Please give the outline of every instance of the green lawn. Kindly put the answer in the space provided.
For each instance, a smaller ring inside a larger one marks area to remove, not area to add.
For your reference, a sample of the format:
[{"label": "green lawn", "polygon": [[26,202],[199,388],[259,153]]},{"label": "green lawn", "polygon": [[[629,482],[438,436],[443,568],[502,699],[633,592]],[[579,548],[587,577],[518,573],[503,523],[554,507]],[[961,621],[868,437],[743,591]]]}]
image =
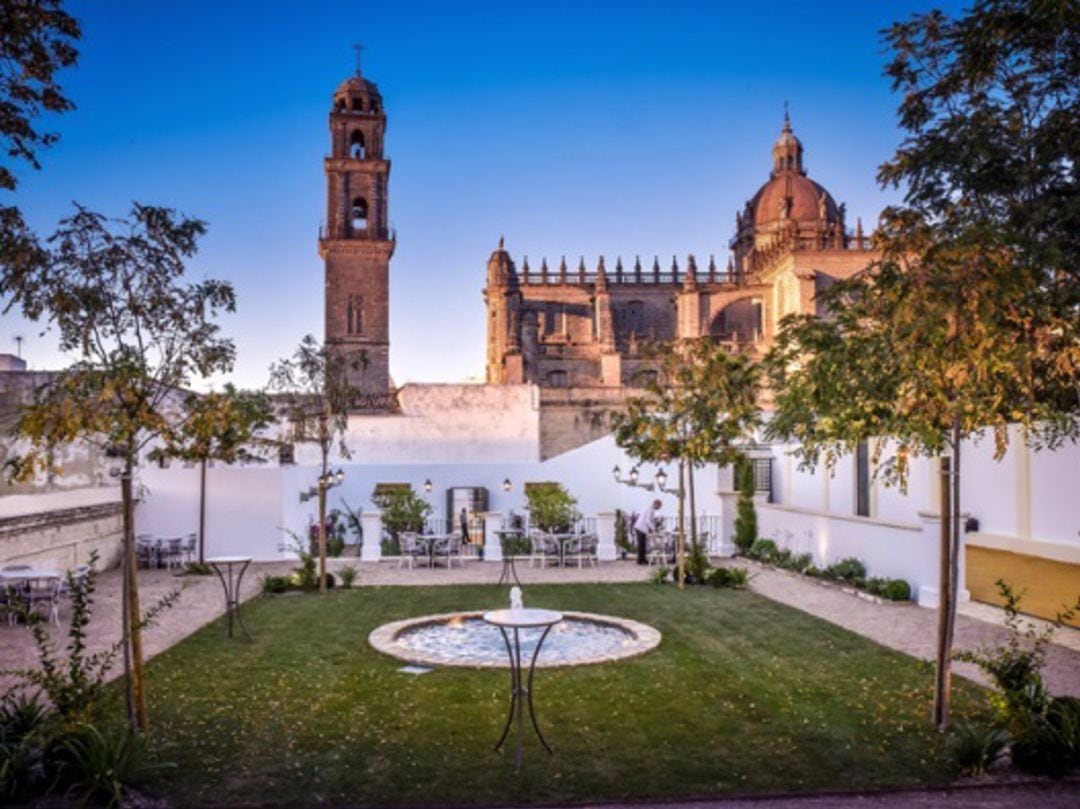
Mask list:
[{"label": "green lawn", "polygon": [[[537,671],[535,691],[538,715],[555,754],[549,757],[534,738],[527,740],[524,772],[514,775],[512,746],[492,753],[507,707],[508,673],[447,668],[417,678],[397,672],[402,663],[374,652],[365,641],[371,629],[387,621],[429,613],[505,605],[506,590],[493,587],[371,588],[328,594],[257,599],[243,608],[256,642],[227,641],[218,621],[154,660],[147,669],[154,750],[179,767],[157,773],[150,791],[171,795],[181,803],[312,804],[326,801],[395,804],[505,803],[867,788],[944,782],[949,776],[939,761],[940,740],[928,724],[931,667],[799,612],[747,592],[635,584],[528,587],[528,605],[616,614],[651,623],[665,635],[661,646],[646,656],[613,664]],[[955,710],[962,718],[984,702],[978,688],[958,679]]]}]

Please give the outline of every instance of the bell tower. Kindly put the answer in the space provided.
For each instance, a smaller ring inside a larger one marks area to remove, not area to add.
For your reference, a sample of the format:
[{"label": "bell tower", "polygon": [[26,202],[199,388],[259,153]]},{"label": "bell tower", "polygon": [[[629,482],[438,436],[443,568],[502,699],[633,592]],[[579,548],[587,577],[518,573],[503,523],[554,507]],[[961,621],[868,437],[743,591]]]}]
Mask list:
[{"label": "bell tower", "polygon": [[330,156],[324,159],[327,193],[326,223],[319,233],[319,253],[325,264],[325,342],[328,348],[364,358],[350,374],[353,385],[365,396],[390,393],[389,358],[389,264],[395,248],[395,236],[388,224],[388,181],[391,163],[384,155],[384,138],[387,120],[378,86],[362,77],[358,61],[356,74],[342,82],[333,94],[329,120],[331,144]]}]

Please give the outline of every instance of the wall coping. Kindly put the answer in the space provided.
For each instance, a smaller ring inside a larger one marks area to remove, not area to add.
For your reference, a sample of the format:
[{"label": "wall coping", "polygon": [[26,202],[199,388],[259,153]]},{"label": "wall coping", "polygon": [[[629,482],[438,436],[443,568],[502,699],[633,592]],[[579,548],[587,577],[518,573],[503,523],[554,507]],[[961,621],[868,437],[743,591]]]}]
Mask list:
[{"label": "wall coping", "polygon": [[966,534],[966,545],[1002,551],[1072,564],[1080,564],[1080,545],[1074,545],[1022,538],[1016,536],[993,534],[981,532],[971,532]]},{"label": "wall coping", "polygon": [[915,524],[884,520],[878,518],[834,513],[770,503],[758,503],[756,507],[791,513],[865,525],[890,528],[918,533],[922,533],[922,527]]},{"label": "wall coping", "polygon": [[112,502],[66,508],[0,518],[0,539],[16,535],[64,525],[119,516],[122,514],[122,504],[118,502]]}]

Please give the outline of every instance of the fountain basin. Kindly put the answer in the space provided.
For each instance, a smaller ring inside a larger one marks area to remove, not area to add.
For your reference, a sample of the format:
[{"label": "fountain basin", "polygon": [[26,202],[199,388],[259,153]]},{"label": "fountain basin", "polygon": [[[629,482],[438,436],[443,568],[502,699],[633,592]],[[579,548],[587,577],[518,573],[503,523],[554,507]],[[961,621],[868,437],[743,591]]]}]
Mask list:
[{"label": "fountain basin", "polygon": [[[483,621],[483,610],[423,616],[381,625],[368,636],[369,643],[378,651],[414,664],[430,666],[452,666],[474,668],[509,668],[509,660],[505,642],[498,628]],[[602,663],[634,657],[648,652],[660,643],[661,633],[652,627],[632,620],[611,616],[577,612],[563,612],[564,620],[553,626],[541,650],[535,666],[544,668]],[[519,633],[523,663],[529,661],[543,629],[522,629]]]}]

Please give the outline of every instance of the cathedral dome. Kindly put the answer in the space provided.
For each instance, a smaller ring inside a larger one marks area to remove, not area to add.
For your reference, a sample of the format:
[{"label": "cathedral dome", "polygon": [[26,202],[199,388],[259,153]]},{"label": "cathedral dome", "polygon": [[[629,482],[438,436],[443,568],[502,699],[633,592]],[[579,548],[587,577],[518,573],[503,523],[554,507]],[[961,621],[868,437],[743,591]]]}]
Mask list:
[{"label": "cathedral dome", "polygon": [[823,219],[827,222],[835,223],[839,221],[838,205],[825,188],[803,175],[791,173],[784,173],[769,180],[751,200],[755,225],[763,225],[786,219],[804,223],[816,222]]},{"label": "cathedral dome", "polygon": [[822,221],[829,223],[838,223],[840,219],[838,206],[827,190],[807,177],[803,164],[803,146],[792,130],[789,117],[785,111],[782,130],[773,147],[773,170],[769,181],[762,186],[749,203],[755,226],[765,225],[787,220],[792,220],[801,223],[814,223]]}]

